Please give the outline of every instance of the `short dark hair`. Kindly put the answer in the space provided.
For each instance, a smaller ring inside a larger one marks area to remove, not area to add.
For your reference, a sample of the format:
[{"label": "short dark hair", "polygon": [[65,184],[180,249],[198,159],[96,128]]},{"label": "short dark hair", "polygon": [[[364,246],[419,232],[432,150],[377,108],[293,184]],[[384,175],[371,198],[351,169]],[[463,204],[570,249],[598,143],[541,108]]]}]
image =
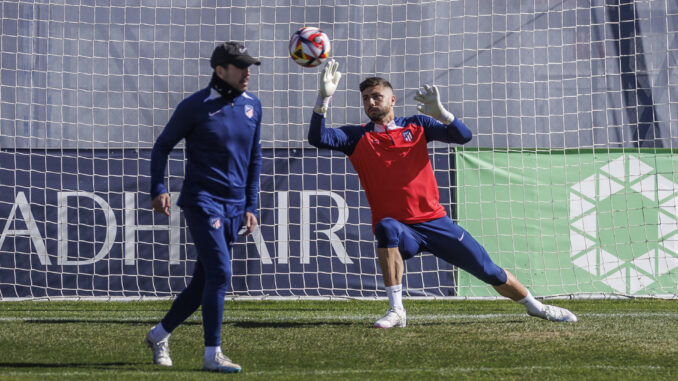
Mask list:
[{"label": "short dark hair", "polygon": [[384,87],[387,87],[393,90],[393,88],[388,80],[385,79],[380,77],[369,77],[360,83],[359,87],[361,92],[368,88],[369,88],[380,85]]}]

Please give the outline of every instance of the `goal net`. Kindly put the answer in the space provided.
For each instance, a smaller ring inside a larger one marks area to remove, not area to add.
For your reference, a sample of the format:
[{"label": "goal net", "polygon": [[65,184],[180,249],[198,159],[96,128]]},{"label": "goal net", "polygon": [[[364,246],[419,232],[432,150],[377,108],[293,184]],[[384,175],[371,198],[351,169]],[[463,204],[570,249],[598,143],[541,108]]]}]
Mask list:
[{"label": "goal net", "polygon": [[[288,58],[288,37],[302,26],[317,26],[328,34],[343,77],[327,114],[329,126],[366,123],[357,86],[367,76],[383,76],[393,84],[397,101],[395,115],[416,114],[414,92],[425,83],[438,85],[444,105],[470,127],[475,138],[462,148],[431,142],[429,149],[443,204],[450,215],[484,245],[495,262],[517,275],[537,296],[610,295],[675,296],[678,292],[678,168],[673,149],[678,121],[678,5],[673,1],[556,1],[254,0],[145,0],[141,1],[37,0],[0,3],[0,299],[47,298],[135,298],[175,296],[189,282],[197,258],[180,209],[173,204],[170,217],[153,214],[150,208],[150,149],[179,101],[208,84],[212,71],[207,60],[217,43],[229,40],[242,41],[263,64],[253,69],[249,90],[263,101],[263,166],[260,181],[259,227],[251,237],[234,243],[230,297],[384,297],[367,202],[351,164],[343,154],[312,148],[305,139],[317,91],[319,68],[304,69]],[[425,252],[406,262],[404,289],[408,297],[494,297],[491,287]],[[184,146],[179,144],[169,158],[166,184],[176,201],[184,174]]]}]

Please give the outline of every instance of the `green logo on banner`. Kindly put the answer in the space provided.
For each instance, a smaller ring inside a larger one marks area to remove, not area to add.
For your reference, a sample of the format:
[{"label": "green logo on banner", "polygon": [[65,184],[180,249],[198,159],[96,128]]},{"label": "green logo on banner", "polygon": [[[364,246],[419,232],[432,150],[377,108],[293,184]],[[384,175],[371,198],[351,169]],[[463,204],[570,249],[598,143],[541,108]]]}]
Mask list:
[{"label": "green logo on banner", "polygon": [[[632,154],[619,150],[606,149],[597,151],[516,151],[462,150],[457,152],[457,215],[460,225],[483,245],[495,263],[512,272],[537,295],[554,295],[578,293],[617,293],[633,295],[678,295],[678,156],[670,151],[635,150]],[[493,289],[464,271],[459,271],[457,280],[458,294],[462,296],[496,296]]]},{"label": "green logo on banner", "polygon": [[678,237],[674,234],[678,229],[678,185],[665,176],[658,174],[656,169],[632,155],[619,157],[601,166],[597,173],[575,184],[570,189],[569,206],[571,257],[573,265],[584,270],[617,292],[634,294],[653,284],[660,277],[678,266],[678,259],[672,253],[678,252]]}]

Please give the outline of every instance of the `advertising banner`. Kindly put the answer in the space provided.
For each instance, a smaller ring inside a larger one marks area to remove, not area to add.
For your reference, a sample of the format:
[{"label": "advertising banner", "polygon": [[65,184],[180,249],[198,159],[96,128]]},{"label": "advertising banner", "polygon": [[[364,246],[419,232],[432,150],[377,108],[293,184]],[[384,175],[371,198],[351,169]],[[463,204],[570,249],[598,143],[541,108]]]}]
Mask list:
[{"label": "advertising banner", "polygon": [[[0,298],[67,296],[72,297],[113,297],[170,296],[180,292],[191,278],[196,255],[179,208],[173,204],[169,218],[151,211],[149,167],[150,150],[3,150],[0,156]],[[305,150],[265,150],[261,179],[259,226],[253,235],[234,244],[232,265],[233,275],[230,295],[257,296],[375,296],[384,294],[372,232],[370,211],[356,175],[346,157],[325,151]],[[407,294],[415,296],[447,296],[455,293],[452,267],[425,253],[407,262]],[[175,150],[168,161],[169,187],[173,201],[177,200],[183,176],[183,150]],[[450,155],[437,155],[436,168],[440,183],[450,188]],[[450,205],[451,193],[441,191],[441,203]]]},{"label": "advertising banner", "polygon": [[[512,272],[537,295],[552,295],[582,293],[610,293],[630,295],[674,295],[678,288],[678,159],[673,151],[648,149],[621,150],[603,150],[515,151],[464,150],[457,153],[458,222],[470,231],[485,247],[495,262]],[[459,295],[478,296],[496,295],[495,291],[460,270],[459,275]]]}]

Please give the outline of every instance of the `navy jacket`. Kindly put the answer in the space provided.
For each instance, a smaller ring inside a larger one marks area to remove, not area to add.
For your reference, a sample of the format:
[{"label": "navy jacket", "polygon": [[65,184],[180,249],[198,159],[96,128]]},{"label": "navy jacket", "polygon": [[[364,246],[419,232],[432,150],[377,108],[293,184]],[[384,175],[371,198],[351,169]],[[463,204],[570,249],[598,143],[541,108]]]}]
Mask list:
[{"label": "navy jacket", "polygon": [[186,159],[185,176],[178,205],[183,207],[190,205],[202,207],[207,214],[231,217],[248,211],[256,215],[260,172],[262,159],[260,140],[260,128],[262,117],[262,110],[260,100],[252,94],[245,92],[232,99],[223,98],[214,88],[208,87],[197,92],[180,102],[165,128],[155,142],[151,157],[151,187],[150,194],[152,198],[167,191],[164,180],[168,156],[175,145],[183,138],[186,142]]}]

